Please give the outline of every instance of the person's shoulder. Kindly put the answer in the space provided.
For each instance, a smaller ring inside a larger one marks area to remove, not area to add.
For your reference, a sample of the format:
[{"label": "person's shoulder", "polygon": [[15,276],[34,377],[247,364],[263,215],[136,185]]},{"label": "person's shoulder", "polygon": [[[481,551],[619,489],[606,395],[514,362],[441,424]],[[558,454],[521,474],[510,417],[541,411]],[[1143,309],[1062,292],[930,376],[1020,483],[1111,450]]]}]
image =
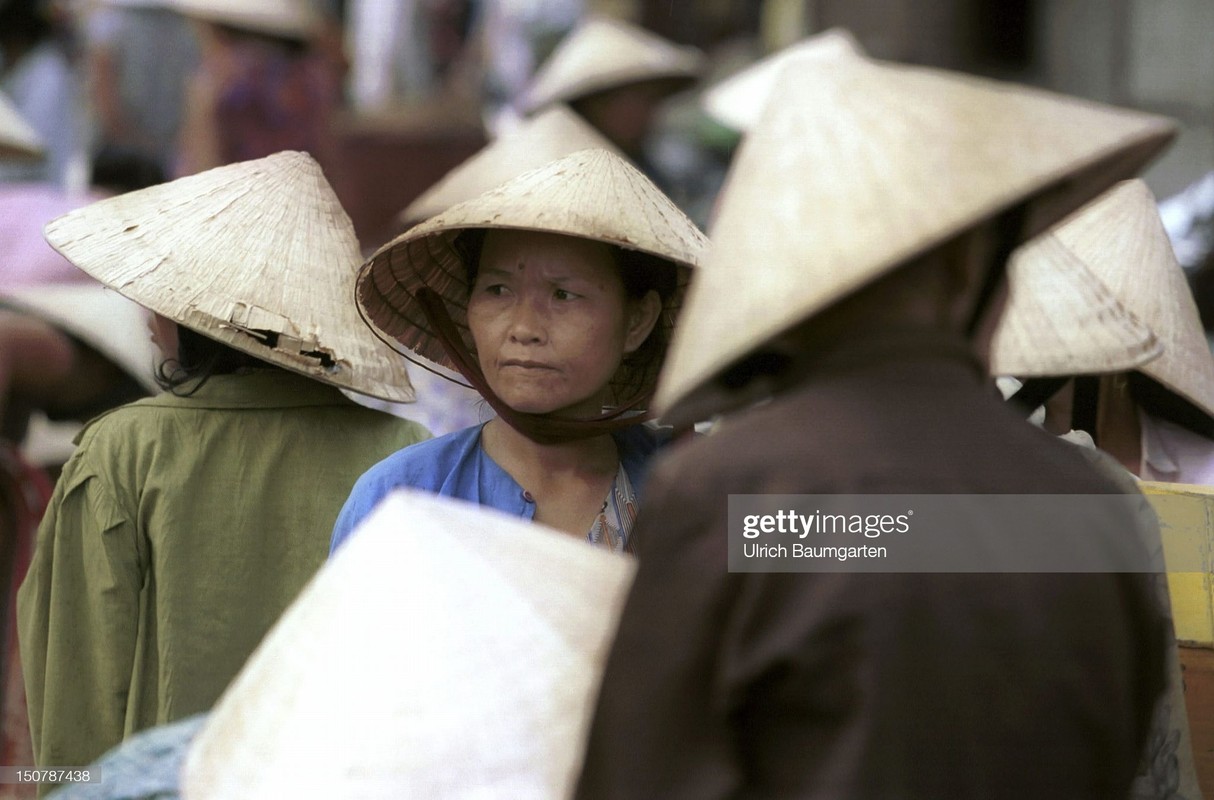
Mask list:
[{"label": "person's shoulder", "polygon": [[167,394],[147,397],[106,410],[88,421],[74,439],[79,447],[111,439],[126,441],[149,433],[155,419],[160,416],[172,413],[173,401],[182,399]]},{"label": "person's shoulder", "polygon": [[356,420],[361,428],[370,436],[390,440],[396,447],[401,448],[432,439],[433,435],[425,425],[417,421],[397,416],[382,410],[366,407],[352,401],[347,405],[336,406],[340,413]]},{"label": "person's shoulder", "polygon": [[399,486],[410,486],[418,488],[431,488],[439,483],[478,446],[481,426],[473,426],[446,435],[417,442],[395,452],[373,466],[359,479],[354,491],[376,491],[381,494]]}]

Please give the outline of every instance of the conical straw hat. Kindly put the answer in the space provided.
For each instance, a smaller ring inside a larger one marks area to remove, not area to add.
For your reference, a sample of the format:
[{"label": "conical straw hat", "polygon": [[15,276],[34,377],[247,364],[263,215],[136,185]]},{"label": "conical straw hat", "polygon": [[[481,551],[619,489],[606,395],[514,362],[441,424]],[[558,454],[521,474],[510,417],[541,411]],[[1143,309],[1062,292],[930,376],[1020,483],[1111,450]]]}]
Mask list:
[{"label": "conical straw hat", "polygon": [[[430,288],[445,301],[455,325],[467,336],[466,306],[470,288],[466,282],[466,270],[452,244],[458,233],[468,229],[521,229],[563,234],[648,253],[673,263],[679,271],[677,292],[666,304],[658,325],[671,329],[692,267],[700,262],[708,244],[704,235],[655,185],[624,159],[606,150],[584,150],[517,177],[480,196],[453,207],[382,246],[362,268],[358,282],[358,302],[372,326],[384,336],[397,340],[416,356],[450,370],[455,368],[431,328],[415,296],[420,289]],[[617,376],[619,385],[642,391],[654,386],[658,364],[648,364],[644,375]]]},{"label": "conical straw hat", "polygon": [[679,46],[642,28],[614,19],[592,17],[582,23],[561,42],[535,76],[523,102],[524,113],[531,113],[555,102],[570,102],[597,92],[644,81],[664,79],[683,80],[689,85],[697,79],[704,67],[704,55],[695,48]]},{"label": "conical straw hat", "polygon": [[1125,308],[1075,254],[1048,233],[1029,242],[1015,254],[1009,266],[1009,297],[990,348],[991,374],[1027,378],[1109,373],[1133,369],[1159,356],[1164,349],[1151,330]]},{"label": "conical straw hat", "polygon": [[1162,355],[1137,369],[1214,417],[1214,357],[1210,352],[1196,306],[1159,216],[1156,201],[1146,184],[1139,180],[1126,181],[1052,232],[1053,238],[1087,266],[1108,287],[1116,298],[1152,330],[1164,346]]},{"label": "conical straw hat", "polygon": [[779,51],[747,67],[716,84],[701,95],[701,105],[705,112],[723,124],[737,131],[747,132],[754,127],[767,103],[782,68],[792,61],[807,57],[829,60],[864,56],[864,51],[849,31],[841,28],[832,28]]},{"label": "conical straw hat", "polygon": [[246,353],[324,382],[390,401],[406,402],[414,400],[404,361],[385,347],[364,324],[353,301],[355,275],[361,259],[353,226],[315,161],[305,153],[285,152],[262,159],[226,166],[92,204],[50,222],[46,228],[46,239],[76,266],[148,309]]},{"label": "conical straw hat", "polygon": [[114,291],[94,283],[59,283],[3,289],[0,293],[0,305],[28,314],[82,341],[119,367],[148,392],[153,394],[160,391],[154,377],[158,353],[150,338],[147,311]]},{"label": "conical straw hat", "polygon": [[36,131],[26,123],[4,94],[0,92],[0,158],[17,157],[38,157],[44,152],[43,145]]},{"label": "conical straw hat", "polygon": [[317,33],[322,20],[308,0],[171,0],[170,6],[183,15],[248,31],[274,36],[297,39],[309,39]]},{"label": "conical straw hat", "polygon": [[497,139],[456,167],[406,208],[398,217],[398,222],[410,226],[443,212],[455,204],[472,199],[515,177],[577,151],[596,148],[607,150],[624,157],[618,149],[579,116],[562,104],[557,104],[523,122],[517,130]]},{"label": "conical straw hat", "polygon": [[712,255],[689,293],[688,310],[676,334],[654,405],[676,423],[683,415],[668,413],[678,403],[694,418],[720,409],[698,408],[688,397],[737,359],[906,262],[1019,203],[1032,199],[1025,239],[1045,228],[1126,176],[1134,174],[1170,141],[1176,129],[1169,120],[1027,88],[931,69],[879,63],[865,59],[799,59],[785,67],[759,126],[746,137],[728,177],[714,230]]},{"label": "conical straw hat", "polygon": [[223,696],[189,753],[183,772],[183,796],[192,800],[260,798],[556,798],[572,796],[602,671],[635,566],[630,558],[597,550],[571,536],[482,507],[421,492],[399,492],[386,499],[281,618]]}]

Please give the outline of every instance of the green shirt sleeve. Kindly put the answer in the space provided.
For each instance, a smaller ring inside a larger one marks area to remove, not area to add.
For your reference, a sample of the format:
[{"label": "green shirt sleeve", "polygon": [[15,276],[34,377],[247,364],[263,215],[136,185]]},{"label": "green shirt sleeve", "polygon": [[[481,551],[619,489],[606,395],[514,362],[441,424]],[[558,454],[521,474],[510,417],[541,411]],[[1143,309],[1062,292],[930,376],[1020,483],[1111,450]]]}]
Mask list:
[{"label": "green shirt sleeve", "polygon": [[31,567],[18,595],[18,630],[35,757],[38,767],[85,766],[123,739],[139,626],[139,607],[145,572],[134,513],[121,508],[103,473],[90,467],[86,452],[78,451],[65,468],[40,527]]}]

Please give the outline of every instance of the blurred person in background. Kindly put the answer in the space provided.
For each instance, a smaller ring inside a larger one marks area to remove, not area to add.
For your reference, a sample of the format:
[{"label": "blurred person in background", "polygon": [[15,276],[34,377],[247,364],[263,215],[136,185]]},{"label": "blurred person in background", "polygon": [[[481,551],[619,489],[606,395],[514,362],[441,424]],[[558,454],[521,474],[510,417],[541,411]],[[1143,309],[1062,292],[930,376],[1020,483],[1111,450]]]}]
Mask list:
[{"label": "blurred person in background", "polygon": [[254,5],[235,0],[180,0],[175,5],[182,13],[196,20],[202,61],[188,84],[185,115],[181,129],[178,174],[186,175],[225,164],[260,158],[286,149],[308,152],[329,171],[335,163],[332,114],[341,101],[342,66],[334,63],[332,49],[318,45],[327,30],[325,18],[306,0],[270,0]]},{"label": "blurred person in background", "polygon": [[[1135,480],[1209,484],[1214,475],[1214,416],[1214,360],[1206,349],[1197,313],[1157,213],[1154,197],[1141,180],[1122,183],[1056,227],[1018,250],[1011,264],[1009,301],[992,344],[991,373],[1025,380],[1011,402],[1026,413],[1045,403],[1042,422],[1047,430],[1073,443],[1101,472],[1133,494],[1140,491]],[[1200,796],[1176,640],[1169,624],[1167,693],[1157,708],[1132,797],[1139,800]],[[1166,577],[1157,576],[1159,601],[1172,617]]]},{"label": "blurred person in background", "polygon": [[141,154],[155,162],[166,175],[173,173],[187,82],[198,66],[200,55],[194,31],[189,21],[173,9],[170,0],[104,0],[85,17],[83,28],[88,87],[97,129],[93,152],[116,148]]},{"label": "blurred person in background", "polygon": [[87,178],[87,161],[85,137],[86,121],[83,115],[80,85],[65,44],[66,34],[61,24],[52,18],[48,0],[0,0],[0,89],[8,95],[16,109],[42,139],[45,151],[44,161],[0,165],[0,181],[46,181],[66,189],[80,189]]},{"label": "blurred person in background", "polygon": [[600,17],[592,17],[585,20],[564,38],[534,76],[522,100],[522,111],[529,115],[557,103],[567,104],[635,163],[664,190],[667,182],[648,151],[658,111],[671,96],[692,86],[699,78],[705,66],[704,56],[696,49],[677,45],[629,23]]}]

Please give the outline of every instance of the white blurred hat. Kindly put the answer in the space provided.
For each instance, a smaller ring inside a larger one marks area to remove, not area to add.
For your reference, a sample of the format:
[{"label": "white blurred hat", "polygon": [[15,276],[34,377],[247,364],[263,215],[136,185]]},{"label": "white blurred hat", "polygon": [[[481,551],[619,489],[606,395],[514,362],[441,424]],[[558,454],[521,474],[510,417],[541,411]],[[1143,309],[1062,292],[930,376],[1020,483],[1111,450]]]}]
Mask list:
[{"label": "white blurred hat", "polygon": [[569,535],[480,506],[423,492],[402,491],[385,499],[280,619],[221,699],[192,748],[183,770],[183,795],[191,800],[294,797],[382,799],[475,797],[524,799],[569,797],[577,779],[603,667],[635,568],[631,558],[600,551]]}]

